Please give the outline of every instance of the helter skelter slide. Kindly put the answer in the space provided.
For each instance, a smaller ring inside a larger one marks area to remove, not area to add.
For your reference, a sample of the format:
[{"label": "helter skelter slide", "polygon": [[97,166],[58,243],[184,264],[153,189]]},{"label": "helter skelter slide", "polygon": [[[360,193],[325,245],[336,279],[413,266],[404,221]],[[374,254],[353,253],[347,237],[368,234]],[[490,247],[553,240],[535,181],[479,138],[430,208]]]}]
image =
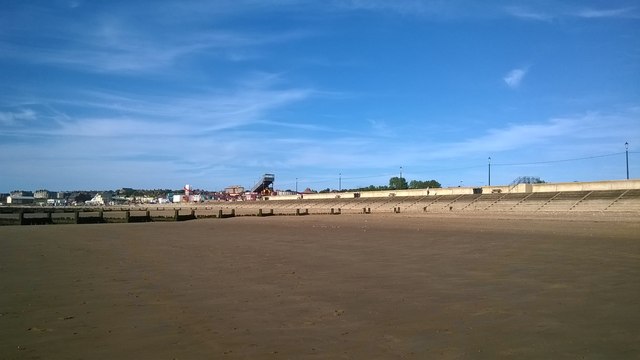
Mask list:
[{"label": "helter skelter slide", "polygon": [[261,179],[254,186],[251,191],[251,192],[260,194],[261,195],[269,195],[273,192],[273,188],[272,188],[274,180],[275,180],[275,175],[273,174],[264,174]]}]

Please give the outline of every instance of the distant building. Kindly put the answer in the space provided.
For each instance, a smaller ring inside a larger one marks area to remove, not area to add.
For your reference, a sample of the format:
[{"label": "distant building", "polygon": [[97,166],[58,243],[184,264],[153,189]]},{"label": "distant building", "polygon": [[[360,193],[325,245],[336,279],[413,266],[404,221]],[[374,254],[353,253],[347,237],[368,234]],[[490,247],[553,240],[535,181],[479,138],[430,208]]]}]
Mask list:
[{"label": "distant building", "polygon": [[33,204],[35,200],[33,196],[13,196],[11,195],[7,197],[7,204],[19,205],[32,204]]},{"label": "distant building", "polygon": [[67,203],[68,202],[64,199],[47,199],[46,202],[47,206],[65,206]]},{"label": "distant building", "polygon": [[127,198],[122,196],[116,195],[111,198],[111,203],[114,205],[123,205],[131,203],[131,200]]},{"label": "distant building", "polygon": [[253,201],[257,200],[258,194],[259,193],[253,192],[245,192],[243,195],[244,200],[247,201]]},{"label": "distant building", "polygon": [[95,196],[95,192],[71,192],[73,193],[69,193],[67,199],[67,203],[73,205],[78,205],[83,204],[87,201],[89,201]]},{"label": "distant building", "polygon": [[242,198],[242,194],[245,192],[245,188],[239,185],[235,185],[227,187],[226,187],[224,191],[225,197],[227,201],[235,201],[243,199]]},{"label": "distant building", "polygon": [[226,188],[225,188],[224,192],[227,194],[240,194],[244,193],[245,189],[245,188],[239,185],[233,185]]},{"label": "distant building", "polygon": [[10,195],[11,194],[5,193],[0,193],[0,203],[6,203],[7,199]]},{"label": "distant building", "polygon": [[10,192],[10,196],[15,198],[18,197],[32,197],[34,196],[33,192],[29,191],[17,190]]},{"label": "distant building", "polygon": [[98,205],[100,206],[105,205],[109,205],[112,199],[112,197],[111,193],[105,192],[100,192],[102,193],[97,193],[91,200],[87,201],[86,202],[87,205]]},{"label": "distant building", "polygon": [[35,199],[48,199],[53,198],[53,194],[55,193],[42,189],[44,190],[39,190],[35,191],[34,195],[33,195]]},{"label": "distant building", "polygon": [[155,204],[159,201],[158,200],[156,197],[152,196],[142,196],[144,197],[139,197],[138,200],[140,203],[149,204]]}]

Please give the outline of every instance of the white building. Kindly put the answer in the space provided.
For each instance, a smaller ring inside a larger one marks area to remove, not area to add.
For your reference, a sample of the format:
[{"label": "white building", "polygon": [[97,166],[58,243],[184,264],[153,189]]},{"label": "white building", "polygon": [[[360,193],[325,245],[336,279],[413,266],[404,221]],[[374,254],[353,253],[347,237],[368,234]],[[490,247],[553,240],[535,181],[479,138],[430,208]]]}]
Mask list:
[{"label": "white building", "polygon": [[47,205],[50,206],[65,206],[67,202],[66,200],[62,199],[47,199]]},{"label": "white building", "polygon": [[112,197],[110,193],[97,193],[91,200],[84,202],[88,205],[95,205],[100,206],[109,205],[112,199]]},{"label": "white building", "polygon": [[17,205],[28,204],[33,204],[35,200],[33,196],[15,196],[11,195],[7,197],[7,204],[13,204]]},{"label": "white building", "polygon": [[240,194],[244,193],[245,189],[245,188],[239,185],[233,185],[226,188],[225,188],[224,192],[227,194]]},{"label": "white building", "polygon": [[204,196],[200,194],[183,195],[177,194],[172,196],[172,202],[175,203],[184,203],[203,202],[204,200]]},{"label": "white building", "polygon": [[37,190],[36,192],[35,190],[34,197],[36,199],[48,199],[52,197],[52,193],[50,191],[46,190]]},{"label": "white building", "polygon": [[204,196],[200,194],[196,194],[194,195],[190,195],[189,197],[189,201],[192,202],[203,202],[204,200]]}]

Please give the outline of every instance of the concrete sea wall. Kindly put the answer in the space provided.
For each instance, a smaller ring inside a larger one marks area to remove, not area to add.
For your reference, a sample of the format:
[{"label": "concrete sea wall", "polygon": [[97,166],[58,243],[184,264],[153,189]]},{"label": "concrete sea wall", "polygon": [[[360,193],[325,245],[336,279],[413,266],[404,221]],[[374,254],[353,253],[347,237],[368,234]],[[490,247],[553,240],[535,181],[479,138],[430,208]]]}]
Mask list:
[{"label": "concrete sea wall", "polygon": [[[587,191],[623,190],[632,189],[640,189],[640,179],[631,179],[629,180],[617,180],[590,182],[553,183],[535,184],[521,184],[510,186],[457,187],[424,189],[393,190],[329,193],[304,194],[301,198],[310,200],[329,199],[370,198],[401,197],[430,196],[449,195],[461,195],[478,193],[480,188],[482,194],[499,193],[521,193],[544,192]],[[300,197],[296,195],[286,195],[282,196],[273,196],[268,198],[269,201],[274,200],[294,200]]]}]

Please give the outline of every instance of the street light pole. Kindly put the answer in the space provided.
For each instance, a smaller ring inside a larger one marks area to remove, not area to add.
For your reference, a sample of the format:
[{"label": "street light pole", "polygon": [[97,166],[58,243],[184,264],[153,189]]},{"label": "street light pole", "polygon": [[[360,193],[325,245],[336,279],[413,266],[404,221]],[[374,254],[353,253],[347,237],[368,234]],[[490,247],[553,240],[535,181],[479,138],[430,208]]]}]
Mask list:
[{"label": "street light pole", "polygon": [[626,175],[627,181],[629,178],[629,172],[628,155],[628,142],[625,142],[625,146],[626,160]]},{"label": "street light pole", "polygon": [[404,167],[400,166],[400,179],[402,179],[402,172],[403,168]]},{"label": "street light pole", "polygon": [[341,173],[339,173],[339,191],[341,191]]},{"label": "street light pole", "polygon": [[491,186],[491,157],[488,157],[488,186]]},{"label": "street light pole", "polygon": [[298,192],[298,178],[296,178],[295,188],[296,190],[296,195]]}]

